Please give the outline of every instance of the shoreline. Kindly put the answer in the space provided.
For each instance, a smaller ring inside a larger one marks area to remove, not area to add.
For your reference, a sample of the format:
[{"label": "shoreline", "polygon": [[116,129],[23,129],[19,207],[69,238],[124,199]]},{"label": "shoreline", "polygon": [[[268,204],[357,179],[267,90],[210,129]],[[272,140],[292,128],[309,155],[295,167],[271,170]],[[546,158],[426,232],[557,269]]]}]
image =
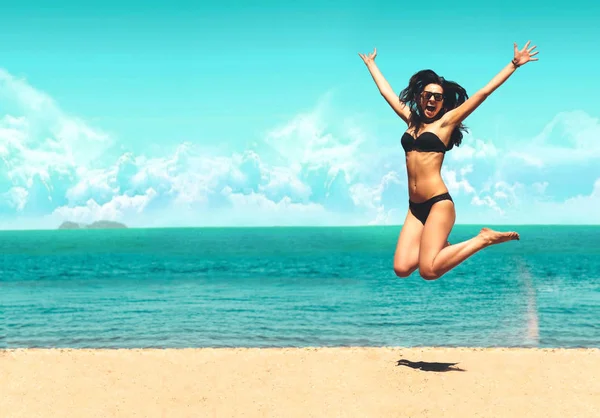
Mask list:
[{"label": "shoreline", "polygon": [[477,352],[480,351],[535,351],[546,352],[569,351],[591,351],[600,353],[600,347],[567,346],[555,347],[523,346],[407,346],[371,346],[357,345],[355,346],[231,346],[167,347],[68,347],[22,347],[0,348],[0,352],[37,351],[56,351],[67,352],[90,351],[194,351],[221,350],[248,351],[258,350],[265,351],[269,350],[276,351],[280,350],[287,351],[299,351],[303,350],[314,351],[339,350],[382,350],[405,351],[433,351],[440,350]]},{"label": "shoreline", "polygon": [[0,350],[1,393],[0,409],[12,417],[39,416],[229,416],[375,416],[379,417],[398,416],[426,417],[451,416],[532,416],[536,417],[593,416],[593,411],[600,410],[600,348],[444,347],[312,347],[266,348],[238,347],[234,348],[9,348]]}]

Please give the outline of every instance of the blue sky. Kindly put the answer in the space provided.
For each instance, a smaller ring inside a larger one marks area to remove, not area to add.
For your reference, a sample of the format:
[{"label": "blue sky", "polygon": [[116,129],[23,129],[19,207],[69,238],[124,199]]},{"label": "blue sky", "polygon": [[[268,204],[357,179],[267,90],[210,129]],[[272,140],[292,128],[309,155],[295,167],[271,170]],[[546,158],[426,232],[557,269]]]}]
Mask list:
[{"label": "blue sky", "polygon": [[552,6],[546,3],[508,0],[496,6],[479,2],[334,2],[306,1],[301,3],[225,1],[218,6],[184,2],[70,2],[60,0],[50,3],[29,1],[3,6],[0,15],[0,206],[1,228],[53,228],[63,220],[89,222],[99,219],[121,220],[132,226],[401,224],[407,209],[406,172],[399,140],[405,126],[380,97],[358,53],[378,48],[378,65],[397,93],[413,73],[426,67],[462,84],[471,95],[486,84],[512,57],[512,44],[530,40],[538,46],[540,60],[523,66],[466,121],[470,130],[461,147],[447,154],[443,174],[457,204],[457,223],[500,224],[531,223],[600,223],[595,205],[600,204],[600,102],[600,85],[595,81],[600,68],[595,46],[600,39],[600,6],[578,0]]}]

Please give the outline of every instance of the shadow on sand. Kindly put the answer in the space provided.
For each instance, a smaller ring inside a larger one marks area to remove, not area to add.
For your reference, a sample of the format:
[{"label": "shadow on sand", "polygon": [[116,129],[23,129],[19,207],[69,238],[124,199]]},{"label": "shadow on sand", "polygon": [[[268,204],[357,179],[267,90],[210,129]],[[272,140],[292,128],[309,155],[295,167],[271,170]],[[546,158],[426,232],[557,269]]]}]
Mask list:
[{"label": "shadow on sand", "polygon": [[426,362],[421,361],[417,362],[413,362],[405,359],[397,360],[397,366],[403,366],[410,367],[414,369],[431,372],[438,372],[459,371],[464,372],[465,370],[459,367],[456,367],[456,363]]}]

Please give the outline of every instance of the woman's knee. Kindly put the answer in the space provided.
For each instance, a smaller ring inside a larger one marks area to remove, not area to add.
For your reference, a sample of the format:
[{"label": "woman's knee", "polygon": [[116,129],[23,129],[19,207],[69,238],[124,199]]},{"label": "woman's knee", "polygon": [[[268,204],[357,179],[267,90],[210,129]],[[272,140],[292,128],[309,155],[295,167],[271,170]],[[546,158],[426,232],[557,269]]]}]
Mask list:
[{"label": "woman's knee", "polygon": [[417,267],[416,265],[412,265],[408,263],[402,262],[395,262],[394,265],[394,271],[396,275],[397,276],[403,278],[410,276],[416,269]]},{"label": "woman's knee", "polygon": [[422,278],[429,281],[439,279],[441,276],[441,274],[437,273],[430,269],[419,269],[419,273]]},{"label": "woman's knee", "polygon": [[440,272],[433,268],[433,263],[425,262],[419,262],[419,274],[423,279],[428,280],[435,280],[441,277],[442,275]]}]

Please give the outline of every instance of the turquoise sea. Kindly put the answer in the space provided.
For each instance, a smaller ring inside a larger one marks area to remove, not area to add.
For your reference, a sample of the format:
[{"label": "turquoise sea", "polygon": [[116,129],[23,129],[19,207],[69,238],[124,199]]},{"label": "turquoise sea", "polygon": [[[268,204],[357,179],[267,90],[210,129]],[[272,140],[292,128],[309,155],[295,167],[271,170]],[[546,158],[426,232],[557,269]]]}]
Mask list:
[{"label": "turquoise sea", "polygon": [[[518,230],[522,240],[485,249],[437,281],[425,281],[416,274],[406,279],[397,278],[392,271],[392,258],[400,227],[341,228],[237,228],[82,230],[0,232],[0,347],[156,347],[405,346],[483,346],[600,347],[600,226],[530,226],[496,227],[502,230]],[[479,226],[456,226],[450,242],[466,239],[479,232]]]}]

